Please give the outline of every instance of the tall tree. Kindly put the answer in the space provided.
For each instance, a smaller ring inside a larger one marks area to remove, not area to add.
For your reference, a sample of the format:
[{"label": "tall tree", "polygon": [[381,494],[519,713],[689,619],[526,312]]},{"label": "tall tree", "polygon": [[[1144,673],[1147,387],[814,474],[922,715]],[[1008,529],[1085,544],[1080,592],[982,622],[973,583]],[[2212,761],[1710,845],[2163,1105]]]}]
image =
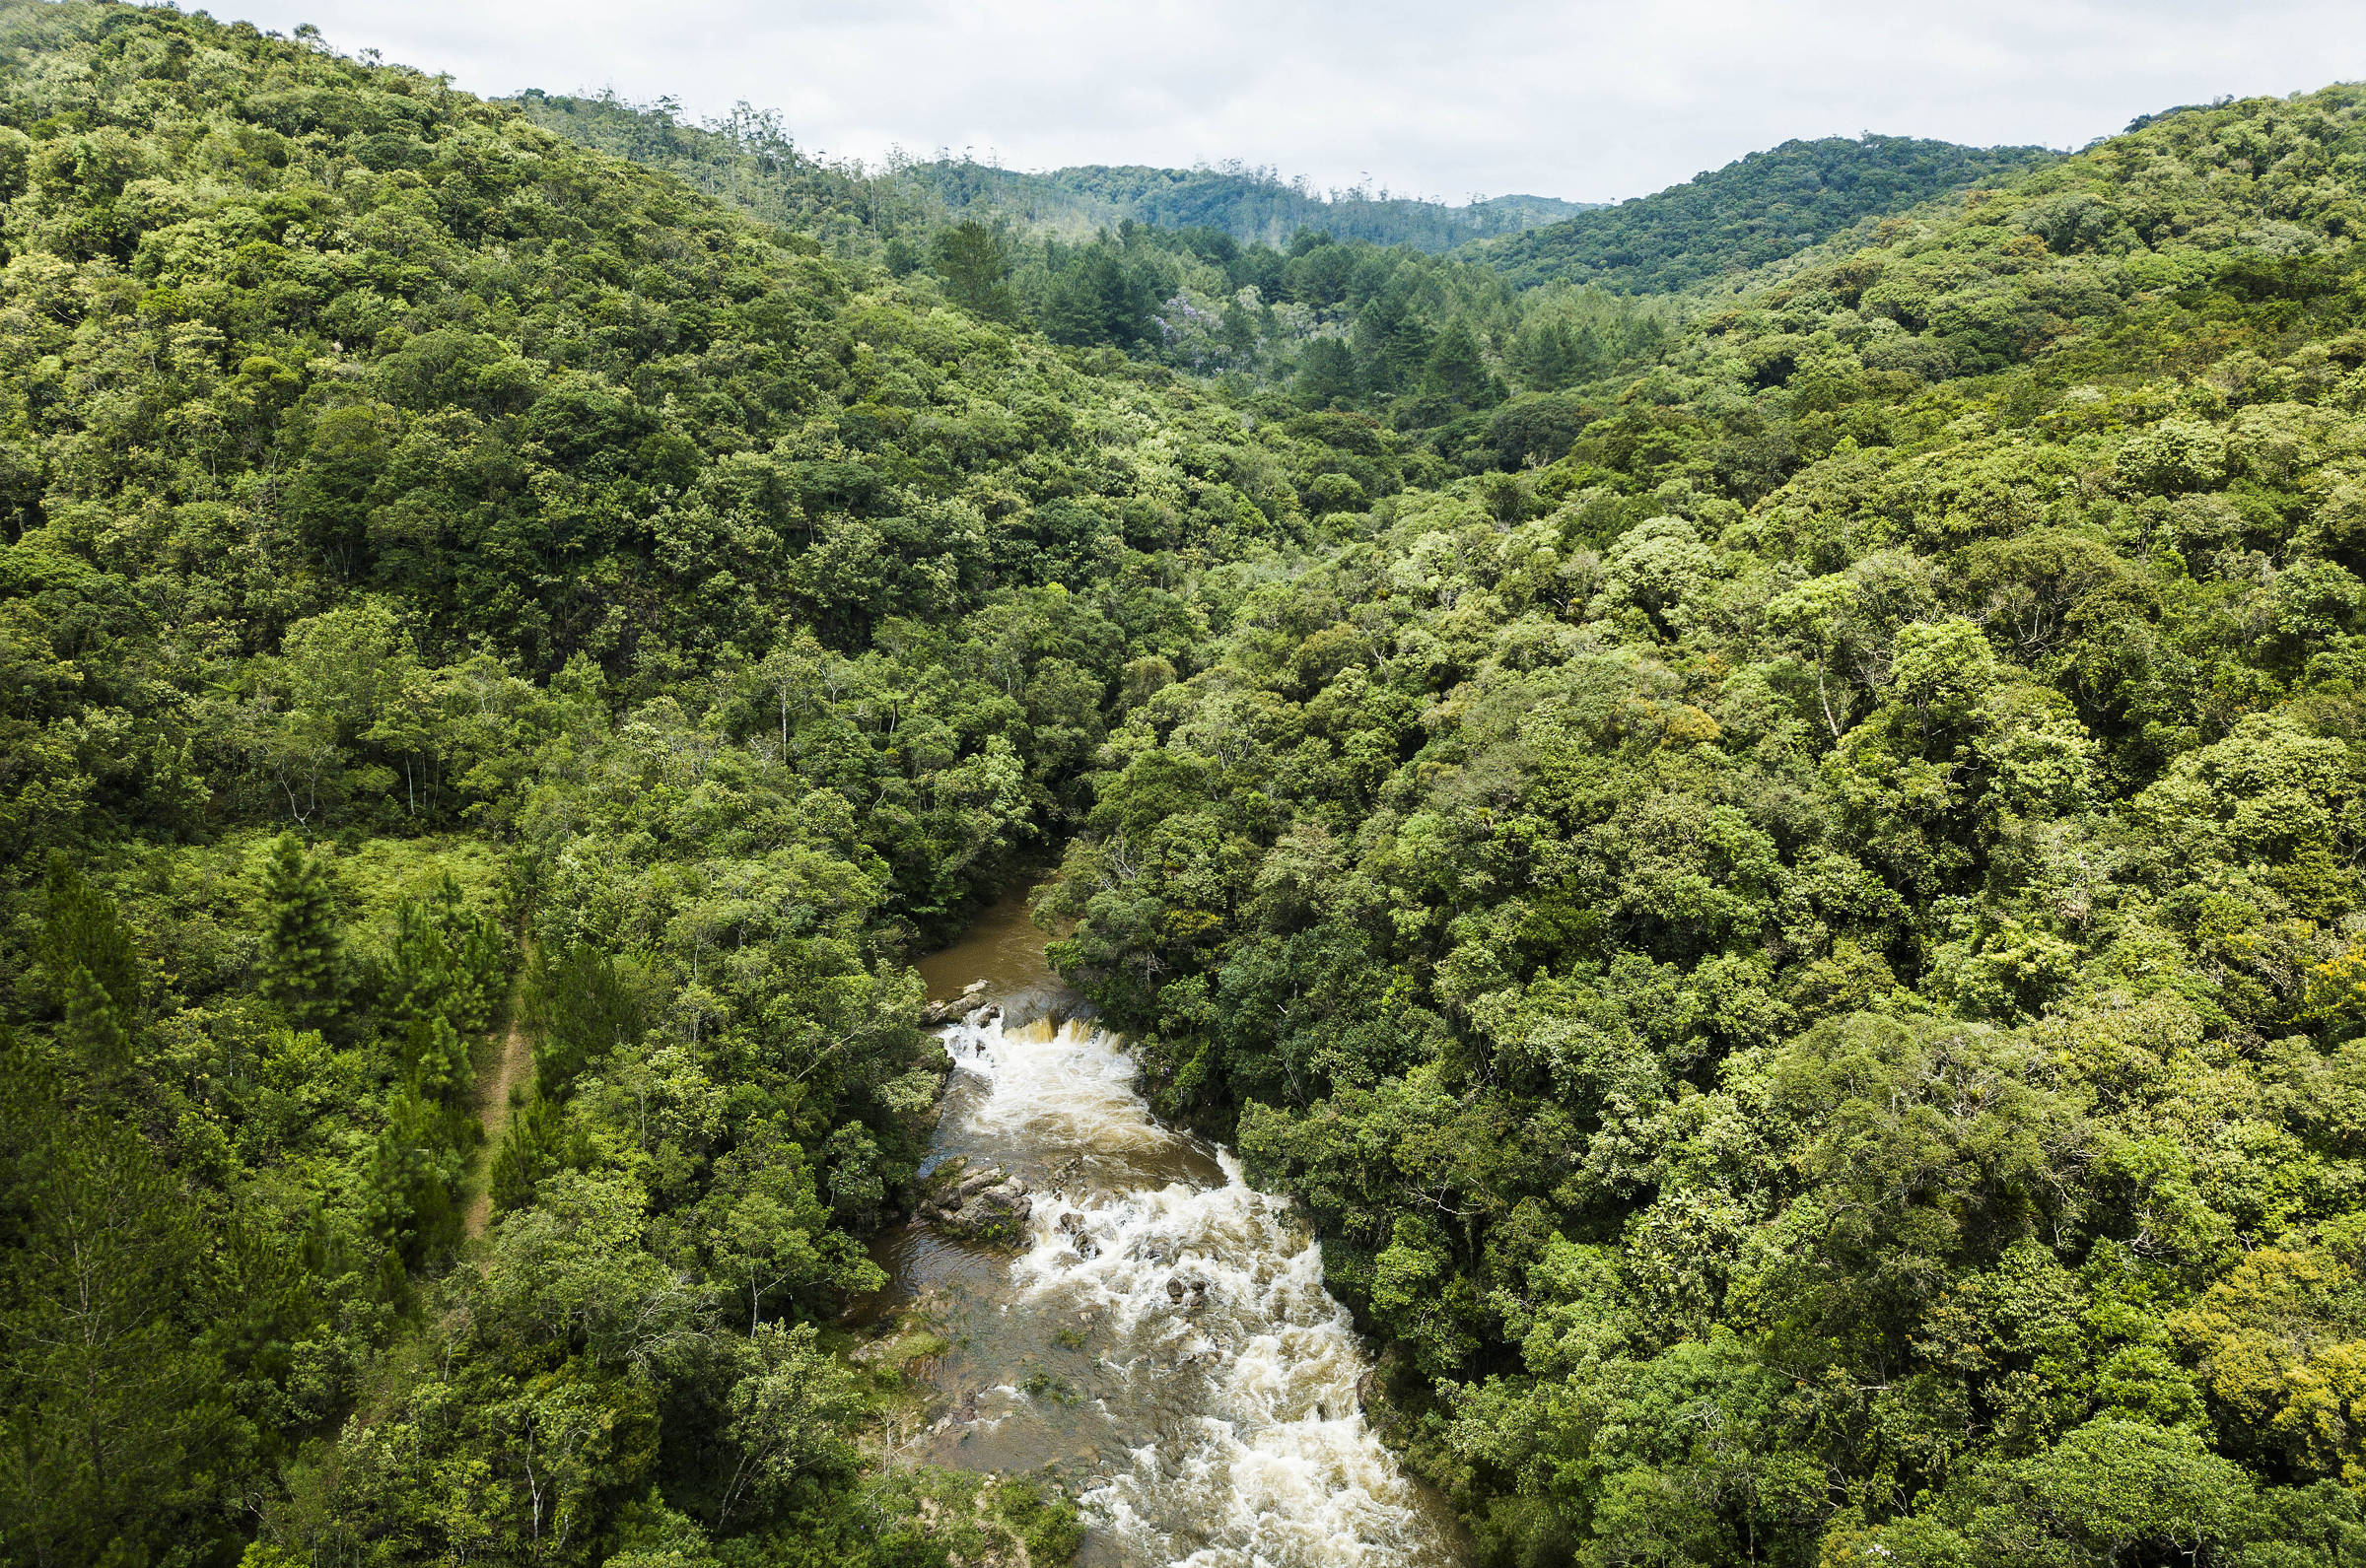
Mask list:
[{"label": "tall tree", "polygon": [[1301,400],[1317,409],[1355,401],[1358,388],[1355,359],[1347,344],[1337,337],[1316,337],[1300,356],[1296,389]]},{"label": "tall tree", "polygon": [[950,227],[939,237],[936,246],[937,268],[952,301],[979,315],[1008,320],[1015,313],[1015,300],[1008,284],[1011,257],[1005,239],[993,230],[974,220]]},{"label": "tall tree", "polygon": [[338,944],[333,896],[319,855],[307,851],[292,832],[280,834],[267,851],[263,880],[263,925],[258,989],[294,1022],[316,1027],[335,1005]]},{"label": "tall tree", "polygon": [[1468,406],[1481,406],[1490,402],[1491,376],[1476,337],[1464,320],[1457,316],[1439,336],[1429,356],[1425,372],[1428,389]]},{"label": "tall tree", "polygon": [[83,968],[115,1007],[126,1011],[138,1005],[142,984],[141,966],[130,932],[112,900],[93,886],[61,852],[52,855],[44,887],[43,963],[60,1005],[72,971]]}]

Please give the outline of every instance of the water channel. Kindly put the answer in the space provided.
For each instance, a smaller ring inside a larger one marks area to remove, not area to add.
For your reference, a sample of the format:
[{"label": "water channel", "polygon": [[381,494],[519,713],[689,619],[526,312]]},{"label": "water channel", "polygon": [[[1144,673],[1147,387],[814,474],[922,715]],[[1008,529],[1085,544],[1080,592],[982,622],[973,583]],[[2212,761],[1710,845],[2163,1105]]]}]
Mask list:
[{"label": "water channel", "polygon": [[1227,1150],[1157,1124],[1139,1095],[1122,1041],[1095,1026],[1044,963],[1042,935],[1015,899],[984,915],[962,942],[920,963],[933,997],[949,997],[983,978],[994,1005],[941,1032],[956,1064],[931,1159],[1007,1167],[1034,1189],[1028,1234],[1016,1254],[955,1243],[917,1223],[880,1236],[873,1252],[892,1276],[874,1314],[922,1300],[951,1345],[933,1370],[950,1414],[916,1443],[916,1458],[973,1469],[1056,1473],[1079,1500],[1090,1528],[1082,1560],[1093,1568],[1429,1568],[1459,1559],[1452,1518],[1437,1497],[1406,1476],[1366,1421],[1357,1395],[1371,1363],[1345,1311],[1324,1289],[1320,1254],[1303,1220],[1286,1201],[1250,1189]]}]

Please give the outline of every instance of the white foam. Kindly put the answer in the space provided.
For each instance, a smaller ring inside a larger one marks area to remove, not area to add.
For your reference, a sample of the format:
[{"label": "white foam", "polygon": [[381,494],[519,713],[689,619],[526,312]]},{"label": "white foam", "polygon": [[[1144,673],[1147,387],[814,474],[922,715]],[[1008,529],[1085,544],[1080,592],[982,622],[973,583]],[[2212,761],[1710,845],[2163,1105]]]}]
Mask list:
[{"label": "white foam", "polygon": [[[1285,1201],[1247,1187],[1236,1160],[1220,1153],[1221,1186],[1176,1183],[1138,1191],[1036,1196],[1027,1250],[1011,1265],[1019,1301],[1066,1313],[1091,1309],[1110,1340],[1102,1359],[1133,1390],[1154,1383],[1164,1420],[1082,1496],[1091,1523],[1132,1560],[1213,1568],[1406,1568],[1448,1561],[1451,1552],[1415,1489],[1362,1416],[1357,1390],[1369,1367],[1345,1309],[1324,1290],[1320,1250]],[[990,1086],[965,1112],[969,1129],[1030,1149],[1071,1148],[1113,1154],[1158,1150],[1185,1140],[1155,1123],[1133,1086],[1136,1069],[1115,1038],[1079,1022],[1007,1030],[994,1018],[944,1032],[957,1064]],[[1169,1280],[1184,1282],[1184,1304],[1169,1299]],[[1193,1282],[1205,1283],[1205,1303],[1194,1304]]]}]

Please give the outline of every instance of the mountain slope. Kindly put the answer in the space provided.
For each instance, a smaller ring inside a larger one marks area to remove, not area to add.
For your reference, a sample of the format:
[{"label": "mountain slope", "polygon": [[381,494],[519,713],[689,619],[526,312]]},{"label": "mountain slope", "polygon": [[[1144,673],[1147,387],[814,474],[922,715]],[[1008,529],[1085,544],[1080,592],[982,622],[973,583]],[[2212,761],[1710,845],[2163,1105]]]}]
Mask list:
[{"label": "mountain slope", "polygon": [[1652,195],[1598,209],[1486,244],[1476,252],[1524,287],[1548,282],[1594,283],[1628,293],[1672,293],[1720,276],[1748,272],[1832,237],[1867,217],[1905,211],[1934,197],[2040,166],[2060,155],[2037,147],[1977,149],[1941,142],[1866,134],[1863,138],[1786,142]]},{"label": "mountain slope", "polygon": [[[1760,290],[1635,339],[1638,372],[1497,409],[1502,437],[1461,477],[1371,411],[1489,394],[1473,307],[1511,308],[1499,274],[1427,343],[1414,305],[1479,269],[1351,241],[1242,258],[1328,310],[1375,272],[1319,410],[950,308],[939,291],[408,72],[164,8],[0,1],[0,1542],[40,1565],[969,1565],[1072,1556],[1076,1515],[1036,1483],[872,1464],[882,1414],[925,1421],[925,1320],[853,1355],[841,1306],[879,1277],[863,1245],[908,1198],[945,1060],[919,1032],[912,945],[1027,855],[1062,841],[1060,960],[1122,1028],[1158,1107],[1216,1128],[1319,1225],[1326,1280],[1388,1350],[1367,1408],[1469,1521],[1485,1565],[2355,1565],[2366,1520],[2366,89],[2208,106],[1910,214]],[[514,978],[535,1081],[492,1154],[489,1229],[465,1243],[472,1051]],[[1050,324],[1139,329],[1138,283],[1186,263],[1136,233],[1077,251]],[[861,222],[861,190],[792,168],[781,210],[812,231]]]},{"label": "mountain slope", "polygon": [[704,127],[683,119],[662,105],[635,106],[613,96],[572,97],[529,91],[509,102],[524,118],[581,145],[657,170],[759,219],[867,255],[883,240],[901,236],[918,240],[947,220],[944,205],[920,185],[815,160],[798,148],[777,116],[746,109]]}]

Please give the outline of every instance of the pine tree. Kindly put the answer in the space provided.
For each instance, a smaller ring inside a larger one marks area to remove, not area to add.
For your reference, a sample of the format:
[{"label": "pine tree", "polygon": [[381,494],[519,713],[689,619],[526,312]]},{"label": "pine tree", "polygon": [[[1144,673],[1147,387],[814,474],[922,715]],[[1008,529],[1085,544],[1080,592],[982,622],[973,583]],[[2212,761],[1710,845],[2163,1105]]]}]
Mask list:
[{"label": "pine tree", "polygon": [[1613,359],[1594,323],[1588,321],[1581,324],[1572,343],[1570,356],[1571,375],[1576,378],[1585,378],[1604,374],[1612,367]]},{"label": "pine tree", "polygon": [[82,968],[120,1016],[130,1013],[139,1003],[142,988],[141,966],[131,936],[112,900],[92,887],[62,852],[51,856],[44,888],[46,905],[41,958],[51,986],[53,1002],[62,1009],[67,1005],[72,971]]},{"label": "pine tree", "polygon": [[936,242],[936,263],[950,299],[980,316],[1008,319],[1015,313],[1015,301],[1006,280],[1011,267],[1009,249],[1002,237],[982,224],[968,220],[941,233]]},{"label": "pine tree", "polygon": [[1425,370],[1428,388],[1468,407],[1485,401],[1490,375],[1477,339],[1465,321],[1457,316],[1437,338]]},{"label": "pine tree", "polygon": [[604,1060],[614,1050],[639,1039],[645,1027],[640,998],[610,956],[594,948],[571,948],[548,960],[538,958],[529,969],[523,995],[526,1031],[534,1038],[536,1091],[550,1101],[563,1101],[576,1077],[592,1064]]},{"label": "pine tree", "polygon": [[130,1042],[120,1012],[112,997],[86,967],[76,963],[68,973],[62,985],[64,1018],[59,1030],[59,1042],[99,1078],[110,1077],[130,1065]]},{"label": "pine tree", "polygon": [[332,896],[319,857],[307,852],[293,833],[284,833],[271,845],[263,875],[264,912],[259,989],[300,1026],[316,1026],[335,1003],[337,942]]},{"label": "pine tree", "polygon": [[1555,317],[1544,322],[1527,334],[1522,345],[1524,375],[1531,389],[1556,390],[1568,383],[1576,375],[1579,357],[1567,320]]},{"label": "pine tree", "polygon": [[1299,357],[1298,389],[1301,399],[1311,407],[1321,409],[1340,403],[1353,403],[1358,392],[1357,368],[1353,355],[1346,344],[1337,337],[1316,337]]}]

